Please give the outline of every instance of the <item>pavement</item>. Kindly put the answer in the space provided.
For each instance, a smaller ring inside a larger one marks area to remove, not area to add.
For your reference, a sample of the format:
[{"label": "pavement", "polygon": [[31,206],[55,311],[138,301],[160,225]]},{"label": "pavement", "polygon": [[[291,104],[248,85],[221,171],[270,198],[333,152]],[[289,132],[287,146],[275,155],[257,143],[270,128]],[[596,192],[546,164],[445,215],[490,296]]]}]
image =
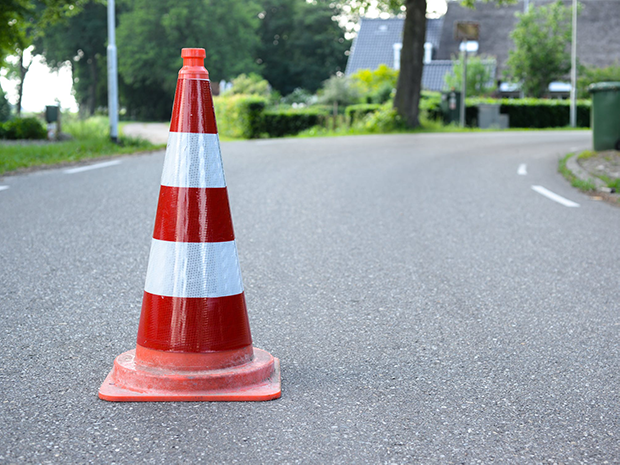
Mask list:
[{"label": "pavement", "polygon": [[580,130],[465,134],[427,134],[225,142],[221,144],[254,344],[281,359],[283,398],[265,403],[111,403],[99,400],[96,393],[117,355],[134,347],[163,160],[163,151],[85,165],[0,178],[0,306],[3,352],[0,367],[0,463],[356,463],[620,463],[620,361],[619,248],[620,210],[573,189],[556,171],[560,157],[589,147],[591,134]]},{"label": "pavement", "polygon": [[122,132],[125,136],[144,139],[156,144],[167,144],[169,123],[128,123],[124,125]]}]

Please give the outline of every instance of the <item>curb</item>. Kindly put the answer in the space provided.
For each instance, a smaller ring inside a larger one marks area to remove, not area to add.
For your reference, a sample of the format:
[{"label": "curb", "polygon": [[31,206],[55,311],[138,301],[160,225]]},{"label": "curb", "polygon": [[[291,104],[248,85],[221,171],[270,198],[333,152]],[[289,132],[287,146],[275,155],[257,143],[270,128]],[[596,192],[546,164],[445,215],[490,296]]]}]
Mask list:
[{"label": "curb", "polygon": [[576,152],[575,154],[567,159],[566,164],[566,168],[577,178],[583,181],[588,181],[594,183],[597,191],[606,192],[610,191],[605,182],[599,178],[591,174],[580,166],[577,161],[578,155]]}]

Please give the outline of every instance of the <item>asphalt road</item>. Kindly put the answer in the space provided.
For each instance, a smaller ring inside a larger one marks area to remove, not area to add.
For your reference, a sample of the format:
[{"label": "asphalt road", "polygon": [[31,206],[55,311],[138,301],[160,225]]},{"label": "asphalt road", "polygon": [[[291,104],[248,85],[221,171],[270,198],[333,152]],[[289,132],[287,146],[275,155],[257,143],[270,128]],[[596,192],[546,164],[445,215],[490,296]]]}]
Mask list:
[{"label": "asphalt road", "polygon": [[[620,463],[620,259],[620,209],[577,192],[557,172],[557,159],[568,151],[589,146],[590,133],[565,131],[381,136],[222,143],[222,149],[254,343],[282,360],[282,399],[262,403],[109,403],[98,399],[97,391],[118,353],[134,348],[164,152],[117,159],[118,163],[86,171],[49,170],[0,178],[0,226],[0,300],[2,347],[0,370],[0,463],[488,463]],[[531,188],[539,185],[580,205],[568,208]]]}]

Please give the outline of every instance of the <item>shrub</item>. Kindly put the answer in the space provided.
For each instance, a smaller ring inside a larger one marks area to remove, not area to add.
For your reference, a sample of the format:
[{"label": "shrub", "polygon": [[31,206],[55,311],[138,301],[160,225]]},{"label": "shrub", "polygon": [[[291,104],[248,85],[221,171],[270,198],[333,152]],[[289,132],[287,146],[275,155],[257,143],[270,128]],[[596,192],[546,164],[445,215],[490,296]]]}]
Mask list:
[{"label": "shrub", "polygon": [[247,75],[243,73],[232,80],[232,88],[224,93],[224,95],[231,95],[229,94],[254,95],[268,97],[271,93],[271,87],[267,80],[264,79],[259,75],[255,73],[250,73]]},{"label": "shrub", "polygon": [[429,120],[442,120],[441,103],[441,92],[422,91],[419,105],[419,109],[422,117]]},{"label": "shrub", "polygon": [[229,96],[222,96],[214,98],[214,102],[218,125],[218,132],[225,137],[238,138],[254,138],[259,137],[262,131],[260,117],[267,104],[267,100],[263,97],[248,95],[231,95]]},{"label": "shrub", "polygon": [[398,71],[388,67],[384,63],[375,70],[365,69],[359,70],[355,73],[351,75],[351,81],[355,87],[359,90],[363,100],[367,103],[381,104],[387,102],[390,98],[396,86],[398,77]]},{"label": "shrub", "polygon": [[407,127],[405,123],[397,112],[393,107],[391,103],[383,104],[377,111],[368,114],[363,121],[363,128],[369,132],[374,133],[386,133],[404,130]]},{"label": "shrub", "polygon": [[342,76],[333,76],[324,82],[323,87],[319,92],[319,103],[324,104],[336,104],[344,107],[358,102],[360,97],[359,90],[351,84],[351,80],[349,78]]},{"label": "shrub", "polygon": [[381,108],[381,104],[359,104],[355,105],[351,105],[346,107],[345,111],[346,119],[350,125],[355,123],[363,118],[368,114],[376,111]]},{"label": "shrub", "polygon": [[317,125],[321,124],[327,117],[327,113],[316,109],[311,108],[307,109],[269,110],[263,112],[260,116],[260,134],[253,136],[266,135],[270,137],[280,137],[288,135],[293,135]]},{"label": "shrub", "polygon": [[[477,104],[500,104],[500,112],[509,115],[509,123],[511,128],[548,128],[568,126],[570,121],[570,102],[566,100],[525,98],[527,99],[481,99],[474,98],[466,100],[466,125],[477,126]],[[590,127],[590,112],[591,102],[586,100],[578,100],[577,105],[577,127]]]},{"label": "shrub", "polygon": [[293,92],[286,96],[281,99],[281,103],[290,105],[295,104],[303,104],[308,105],[314,102],[316,98],[313,94],[306,90],[301,88],[296,88]]},{"label": "shrub", "polygon": [[36,118],[32,117],[28,117],[24,118],[15,118],[3,124],[2,138],[15,140],[28,139],[45,139],[47,136],[47,131],[43,124]]},{"label": "shrub", "polygon": [[6,94],[0,86],[0,123],[7,121],[10,117],[11,113],[11,108],[9,103],[6,97]]}]

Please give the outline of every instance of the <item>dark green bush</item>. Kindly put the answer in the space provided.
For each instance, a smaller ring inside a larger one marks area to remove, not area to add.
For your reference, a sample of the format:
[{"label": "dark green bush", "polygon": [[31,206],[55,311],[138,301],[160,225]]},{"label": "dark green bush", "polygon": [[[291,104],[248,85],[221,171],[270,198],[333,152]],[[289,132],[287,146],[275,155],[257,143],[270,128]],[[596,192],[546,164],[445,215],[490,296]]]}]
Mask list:
[{"label": "dark green bush", "polygon": [[252,137],[259,137],[264,134],[269,137],[280,137],[288,135],[293,135],[317,125],[321,124],[327,116],[326,112],[311,108],[305,109],[275,110],[264,111],[261,115],[256,128],[257,132]]},{"label": "dark green bush", "polygon": [[0,136],[5,139],[17,140],[28,139],[45,139],[47,136],[47,131],[43,124],[36,118],[32,117],[25,118],[15,118],[2,124],[4,130],[0,132]]},{"label": "dark green bush", "polygon": [[358,104],[352,105],[346,107],[345,111],[346,119],[350,125],[357,121],[361,120],[368,114],[377,111],[381,108],[382,104]]},{"label": "dark green bush", "polygon": [[[531,98],[521,99],[473,99],[467,99],[466,119],[467,125],[477,126],[477,104],[500,103],[500,113],[509,115],[509,123],[511,128],[542,128],[565,127],[569,125],[570,119],[570,104],[569,100],[547,99],[535,99]],[[578,100],[577,105],[577,127],[589,127],[591,102],[587,100]]]},{"label": "dark green bush", "polygon": [[10,119],[11,113],[11,108],[5,93],[0,86],[0,124]]}]

